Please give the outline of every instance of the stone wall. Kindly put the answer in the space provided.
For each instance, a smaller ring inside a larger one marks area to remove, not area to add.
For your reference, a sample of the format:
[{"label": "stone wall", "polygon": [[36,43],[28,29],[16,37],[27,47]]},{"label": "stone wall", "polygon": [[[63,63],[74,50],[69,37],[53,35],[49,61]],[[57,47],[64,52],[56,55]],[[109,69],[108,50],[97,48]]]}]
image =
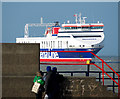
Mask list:
[{"label": "stone wall", "polygon": [[63,96],[67,98],[67,99],[78,98],[84,97],[85,98],[90,97],[95,98],[99,97],[97,98],[103,98],[101,99],[106,98],[108,97],[114,99],[112,98],[117,99],[117,95],[115,93],[114,95],[112,91],[108,91],[106,86],[101,85],[101,83],[96,81],[96,78],[94,77],[65,77],[65,79],[63,83]]},{"label": "stone wall", "polygon": [[7,44],[2,44],[2,97],[34,97],[36,96],[32,93],[31,92],[31,88],[34,76],[39,69],[39,48],[40,48],[39,44],[23,44],[9,43],[5,43]]}]

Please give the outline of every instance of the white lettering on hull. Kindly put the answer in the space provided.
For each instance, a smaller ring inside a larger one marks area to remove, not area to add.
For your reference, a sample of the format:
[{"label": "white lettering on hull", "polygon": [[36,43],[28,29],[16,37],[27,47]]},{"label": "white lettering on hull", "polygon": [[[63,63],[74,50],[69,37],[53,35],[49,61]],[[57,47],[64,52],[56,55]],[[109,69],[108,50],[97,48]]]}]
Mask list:
[{"label": "white lettering on hull", "polygon": [[40,57],[41,59],[46,58],[59,58],[59,56],[57,52],[40,52]]}]

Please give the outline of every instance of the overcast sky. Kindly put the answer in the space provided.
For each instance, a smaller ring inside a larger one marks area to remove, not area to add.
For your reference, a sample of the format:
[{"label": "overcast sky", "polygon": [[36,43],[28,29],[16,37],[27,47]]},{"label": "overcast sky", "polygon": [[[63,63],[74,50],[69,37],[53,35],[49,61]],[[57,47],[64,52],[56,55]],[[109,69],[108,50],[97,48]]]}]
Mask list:
[{"label": "overcast sky", "polygon": [[[87,16],[86,22],[91,23],[96,22],[98,21],[103,22],[104,26],[105,39],[104,42],[104,47],[98,54],[98,55],[111,56],[117,56],[118,54],[118,3],[116,2],[73,2],[72,3],[68,2],[62,2],[58,3],[50,2],[43,3],[43,2],[19,2],[13,3],[15,2],[3,2],[2,5],[2,42],[5,43],[15,43],[15,39],[18,37],[23,37],[24,35],[24,27],[26,23],[39,23],[40,21],[40,17],[43,17],[43,22],[47,23],[48,22],[53,22],[58,21],[62,24],[63,23],[68,21],[66,20],[70,20],[71,23],[74,23],[75,19],[74,14],[81,12],[83,16]],[[29,30],[32,30],[30,31],[31,34],[29,35],[37,35],[43,36],[43,31],[38,34],[34,34],[32,31],[36,30],[34,28]]]}]

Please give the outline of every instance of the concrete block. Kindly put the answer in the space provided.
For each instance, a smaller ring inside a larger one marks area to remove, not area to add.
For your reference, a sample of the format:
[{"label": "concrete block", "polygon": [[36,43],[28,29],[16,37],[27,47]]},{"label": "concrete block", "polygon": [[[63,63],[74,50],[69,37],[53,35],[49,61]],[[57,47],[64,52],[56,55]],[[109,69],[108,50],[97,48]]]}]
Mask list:
[{"label": "concrete block", "polygon": [[31,92],[32,84],[33,86],[33,81],[34,77],[30,76],[32,77],[27,77],[29,76],[25,77],[24,76],[22,77],[17,77],[19,76],[15,77],[10,77],[12,76],[8,77],[3,77],[2,80],[2,97],[35,97],[35,94]]},{"label": "concrete block", "polygon": [[13,75],[11,76],[16,75],[20,76],[25,75],[34,75],[36,72],[37,71],[39,70],[39,58],[40,48],[39,50],[40,45],[38,44],[23,44],[9,43],[6,43],[2,44],[2,74],[3,76],[10,75],[8,76]]}]

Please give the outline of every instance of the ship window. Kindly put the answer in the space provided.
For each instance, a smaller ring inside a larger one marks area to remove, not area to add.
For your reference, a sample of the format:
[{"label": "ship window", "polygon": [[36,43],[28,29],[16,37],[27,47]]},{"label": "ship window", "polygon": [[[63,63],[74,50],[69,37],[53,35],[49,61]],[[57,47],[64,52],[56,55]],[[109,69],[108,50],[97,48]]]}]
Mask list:
[{"label": "ship window", "polygon": [[65,27],[65,29],[71,29],[71,27]]},{"label": "ship window", "polygon": [[82,27],[82,29],[89,29],[91,27]]},{"label": "ship window", "polygon": [[58,38],[70,38],[70,36],[58,36]]},{"label": "ship window", "polygon": [[43,47],[41,48],[44,48],[44,40],[42,44]]},{"label": "ship window", "polygon": [[77,27],[71,27],[71,29],[77,29]]},{"label": "ship window", "polygon": [[103,29],[103,27],[91,27],[91,29]]},{"label": "ship window", "polygon": [[72,36],[75,38],[86,37],[101,37],[101,35],[88,35],[84,36]]},{"label": "ship window", "polygon": [[60,41],[60,46],[62,49],[62,41]]},{"label": "ship window", "polygon": [[58,41],[58,48],[62,48],[62,41]]},{"label": "ship window", "polygon": [[58,41],[58,48],[60,48],[60,41]]},{"label": "ship window", "polygon": [[85,47],[85,45],[82,46]]},{"label": "ship window", "polygon": [[43,47],[43,40],[42,42],[42,49]]},{"label": "ship window", "polygon": [[66,41],[66,46],[68,49],[68,41]]},{"label": "ship window", "polygon": [[81,47],[81,45],[78,46]]},{"label": "ship window", "polygon": [[50,46],[50,40],[49,42],[49,48]]},{"label": "ship window", "polygon": [[52,47],[52,40],[51,42],[51,49]]},{"label": "ship window", "polygon": [[45,40],[43,45],[44,47],[45,49]]},{"label": "ship window", "polygon": [[46,47],[48,47],[48,41],[46,41]]},{"label": "ship window", "polygon": [[55,48],[55,41],[53,41],[53,48]]},{"label": "ship window", "polygon": [[91,47],[94,47],[94,45],[91,45]]},{"label": "ship window", "polygon": [[81,27],[76,27],[79,29],[81,29]]}]

